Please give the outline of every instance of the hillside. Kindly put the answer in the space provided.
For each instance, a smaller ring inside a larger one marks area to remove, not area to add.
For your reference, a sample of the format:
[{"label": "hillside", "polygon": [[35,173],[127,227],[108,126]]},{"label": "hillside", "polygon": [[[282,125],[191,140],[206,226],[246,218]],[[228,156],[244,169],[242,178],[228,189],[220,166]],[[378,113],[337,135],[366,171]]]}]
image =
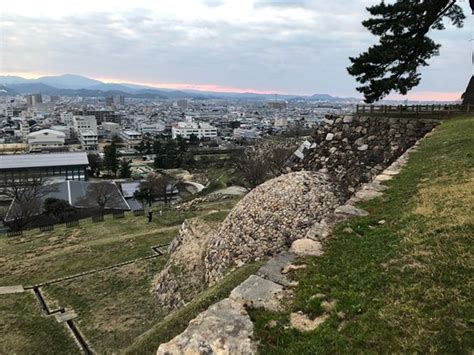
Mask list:
[{"label": "hillside", "polygon": [[[338,225],[328,243],[324,257],[303,258],[299,261],[307,267],[296,272],[294,280],[298,282],[294,297],[284,312],[252,311],[251,317],[255,325],[260,354],[363,353],[471,353],[474,347],[472,287],[474,227],[474,116],[447,120],[420,144],[419,150],[411,155],[408,164],[397,177],[386,183],[389,188],[382,197],[360,204],[371,214]],[[290,314],[300,312],[314,318],[322,315],[329,304],[335,308],[329,318],[317,329],[306,333],[290,328]]]}]

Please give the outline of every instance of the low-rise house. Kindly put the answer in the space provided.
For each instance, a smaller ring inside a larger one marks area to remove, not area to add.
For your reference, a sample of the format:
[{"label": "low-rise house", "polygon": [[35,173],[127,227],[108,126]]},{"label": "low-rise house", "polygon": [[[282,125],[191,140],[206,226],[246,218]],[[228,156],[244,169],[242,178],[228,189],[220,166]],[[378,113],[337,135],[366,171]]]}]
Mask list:
[{"label": "low-rise house", "polygon": [[125,144],[126,144],[128,148],[132,148],[137,145],[139,144],[142,139],[142,136],[140,132],[129,130],[125,130],[120,133],[120,138],[122,138]]},{"label": "low-rise house", "polygon": [[61,132],[54,130],[48,129],[44,129],[39,131],[27,134],[27,142],[29,146],[30,151],[45,150],[49,148],[55,148],[64,146],[65,140],[65,134]]}]

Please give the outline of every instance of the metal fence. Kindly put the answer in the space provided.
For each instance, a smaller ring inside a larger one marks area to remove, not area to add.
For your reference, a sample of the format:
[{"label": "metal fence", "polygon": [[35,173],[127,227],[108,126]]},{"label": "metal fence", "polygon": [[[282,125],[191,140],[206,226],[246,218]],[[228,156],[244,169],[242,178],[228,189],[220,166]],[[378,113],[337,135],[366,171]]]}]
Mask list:
[{"label": "metal fence", "polygon": [[39,227],[40,231],[42,232],[49,231],[53,231],[54,229],[54,224],[46,224],[48,225],[43,225]]},{"label": "metal fence", "polygon": [[113,218],[115,219],[124,218],[125,214],[124,216],[124,211],[120,211],[118,212],[114,212],[113,214]]},{"label": "metal fence", "polygon": [[66,228],[78,227],[79,225],[79,220],[70,220],[72,221],[67,221],[65,225],[66,225]]},{"label": "metal fence", "polygon": [[23,235],[23,231],[21,230],[9,230],[11,231],[7,231],[6,234],[7,237],[14,237],[21,236]]},{"label": "metal fence", "polygon": [[100,215],[95,215],[91,217],[92,222],[96,223],[99,222],[103,222],[104,220],[104,215],[102,214]]}]

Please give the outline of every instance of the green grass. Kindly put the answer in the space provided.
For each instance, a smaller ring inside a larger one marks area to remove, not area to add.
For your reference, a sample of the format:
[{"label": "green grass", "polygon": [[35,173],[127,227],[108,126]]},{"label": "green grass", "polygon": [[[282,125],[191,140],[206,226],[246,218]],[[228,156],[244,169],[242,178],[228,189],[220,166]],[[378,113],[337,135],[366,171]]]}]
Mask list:
[{"label": "green grass", "polygon": [[[145,216],[134,217],[130,212],[121,220],[107,215],[104,222],[92,223],[90,219],[80,220],[80,227],[68,229],[60,225],[50,232],[28,231],[20,238],[0,237],[0,286],[15,285],[32,285],[112,265],[137,258],[152,255],[151,246],[168,243],[175,237],[181,224],[185,219],[197,216],[214,221],[221,221],[238,199],[201,203],[197,211],[175,211],[166,206],[155,206],[163,210],[163,216],[155,213],[152,223],[148,223]],[[168,256],[162,256],[111,269],[46,286],[42,290],[51,308],[62,307],[74,310],[78,315],[75,322],[93,350],[99,353],[118,353],[133,342],[137,337],[164,319],[167,314],[161,310],[151,291],[152,281],[166,262]],[[1,353],[78,353],[78,348],[64,326],[57,323],[54,317],[43,316],[34,295],[28,294],[1,296],[0,315],[0,339]]]},{"label": "green grass", "polygon": [[[0,354],[79,354],[81,353],[72,336],[64,324],[60,324],[52,317],[48,317],[42,312],[38,306],[36,298],[32,292],[27,292],[18,294],[0,295]],[[40,348],[37,344],[41,344]]]},{"label": "green grass", "polygon": [[20,239],[10,238],[4,241],[0,249],[0,257],[2,261],[0,265],[0,285],[18,284],[29,285],[46,281],[114,264],[143,256],[151,255],[150,247],[157,244],[162,244],[171,241],[176,234],[180,224],[184,217],[184,213],[182,218],[173,217],[173,225],[169,226],[171,218],[148,224],[145,217],[128,216],[123,219],[114,220],[109,217],[104,222],[93,224],[89,221],[81,221],[80,227],[72,229],[57,228],[52,232],[38,233],[30,232]]},{"label": "green grass", "polygon": [[168,341],[186,329],[189,322],[193,319],[201,312],[205,310],[211,305],[227,297],[234,288],[252,274],[253,274],[261,267],[262,263],[255,263],[241,267],[230,274],[217,284],[203,292],[184,307],[170,314],[139,337],[126,349],[124,353],[129,354],[155,354],[160,344]]},{"label": "green grass", "polygon": [[[355,219],[339,225],[328,243],[324,257],[301,259],[309,267],[294,274],[298,284],[293,302],[284,313],[252,311],[260,354],[366,353],[472,353],[474,346],[474,334],[473,329],[474,311],[472,296],[474,217],[474,118],[464,116],[444,122],[433,135],[423,141],[418,152],[411,155],[409,163],[398,177],[388,183],[389,188],[383,197],[362,204],[361,207],[369,211],[371,216]],[[336,311],[322,326],[311,332],[303,333],[289,328],[289,314],[299,310],[313,317],[321,314],[321,300],[310,297],[319,293],[325,295],[322,299],[337,300]],[[277,326],[269,326],[272,320],[276,321]]]},{"label": "green grass", "polygon": [[144,332],[166,315],[157,304],[153,295],[150,291],[153,278],[159,273],[166,261],[166,256],[145,260],[109,271],[87,276],[81,278],[44,287],[43,293],[50,304],[59,307],[72,308],[78,315],[75,321],[91,347],[98,353],[116,353],[128,345],[139,335]]}]

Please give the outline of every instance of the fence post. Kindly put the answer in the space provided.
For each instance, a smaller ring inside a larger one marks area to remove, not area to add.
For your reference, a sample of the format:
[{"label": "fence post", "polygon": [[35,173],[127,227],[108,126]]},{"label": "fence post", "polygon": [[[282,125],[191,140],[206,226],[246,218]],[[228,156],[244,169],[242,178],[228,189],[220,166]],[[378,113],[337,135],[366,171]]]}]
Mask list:
[{"label": "fence post", "polygon": [[468,103],[467,106],[467,113],[471,112],[470,111],[470,103]]}]

